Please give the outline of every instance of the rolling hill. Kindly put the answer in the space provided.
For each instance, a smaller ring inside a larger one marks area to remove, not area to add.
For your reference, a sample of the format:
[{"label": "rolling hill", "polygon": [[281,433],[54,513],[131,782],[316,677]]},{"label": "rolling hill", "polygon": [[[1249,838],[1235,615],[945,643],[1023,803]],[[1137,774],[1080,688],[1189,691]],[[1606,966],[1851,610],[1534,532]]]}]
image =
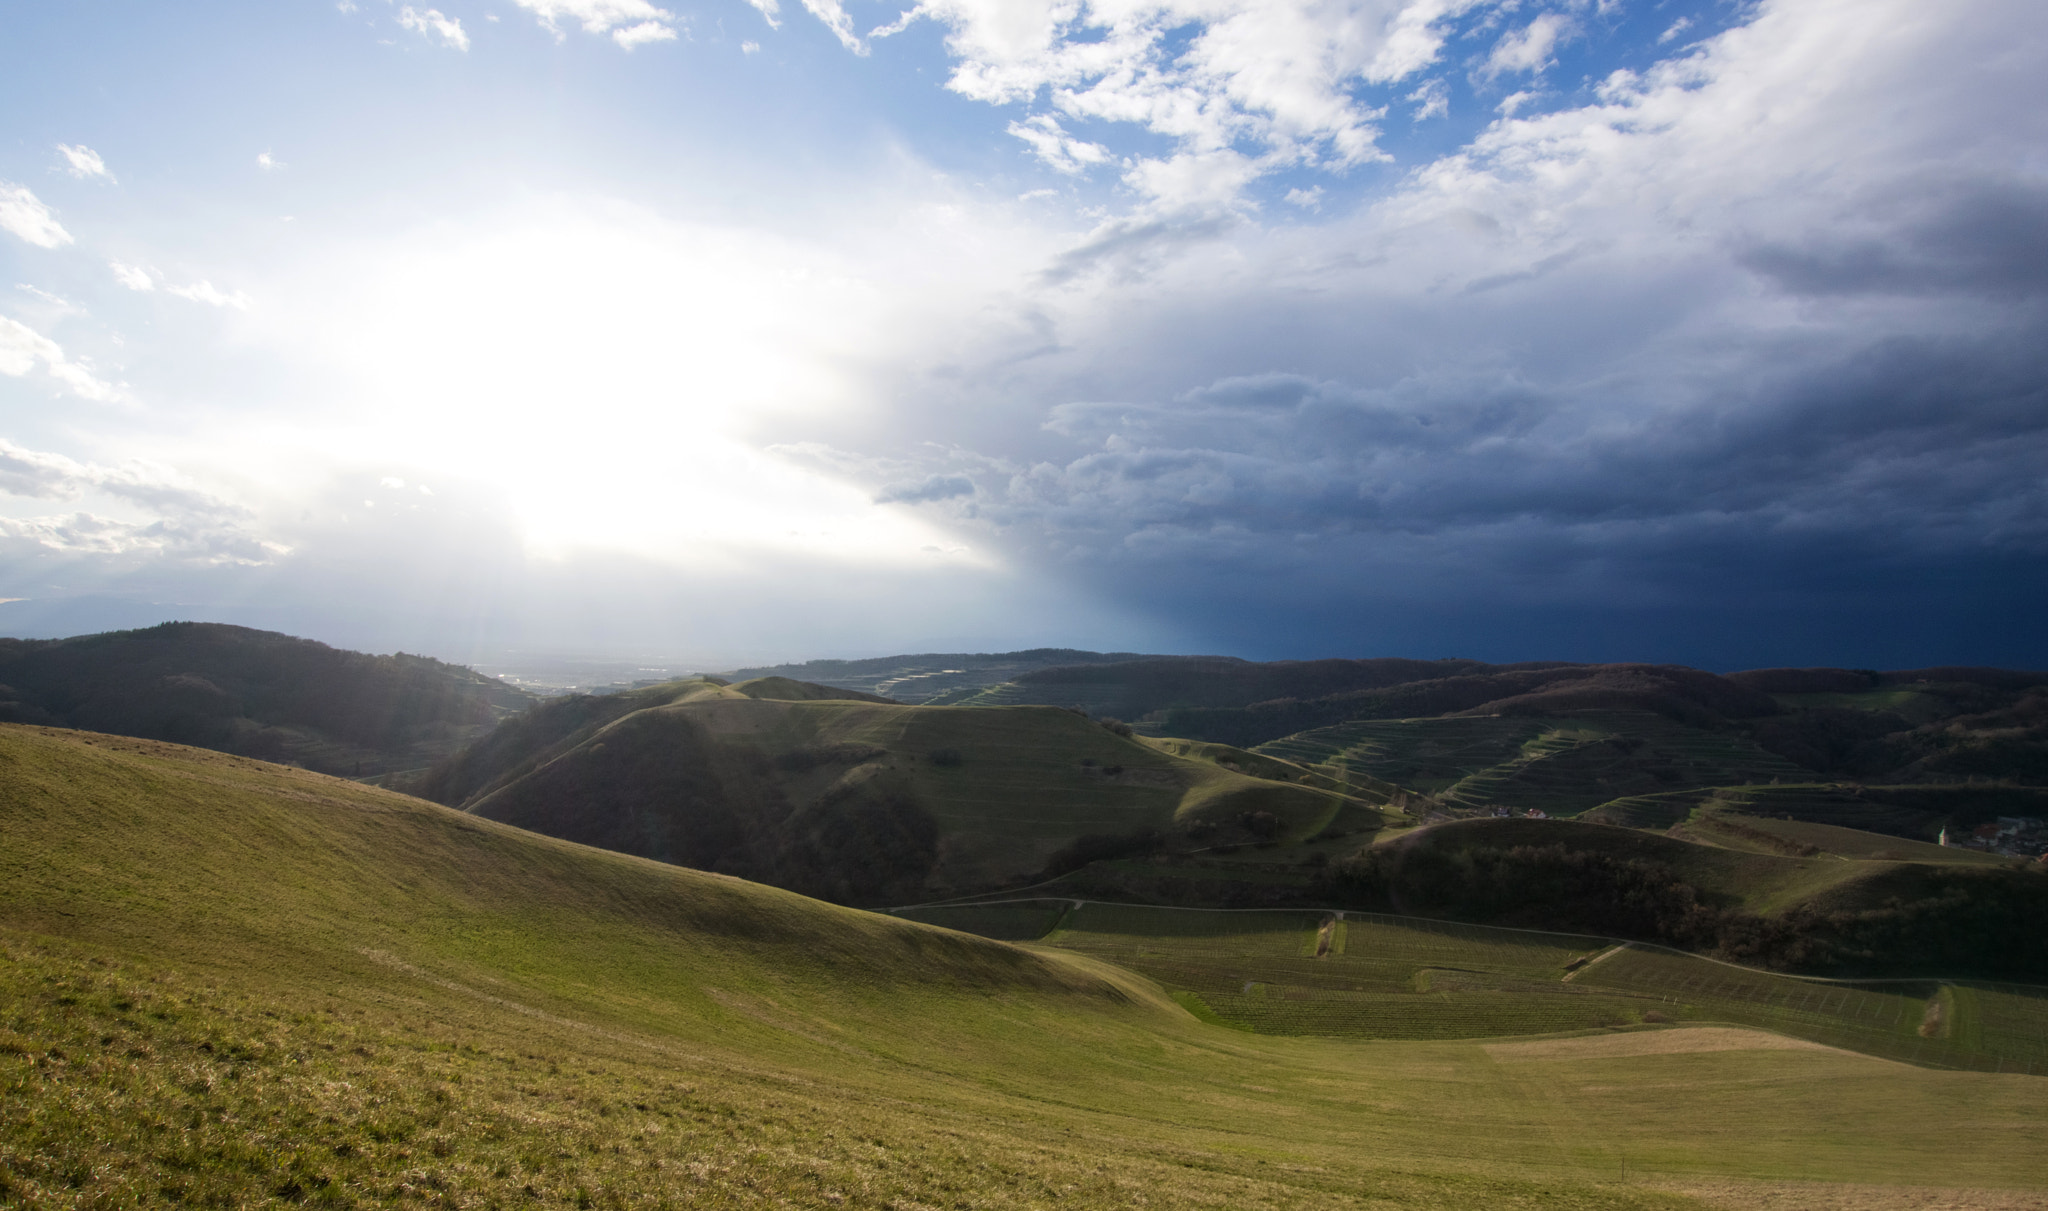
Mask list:
[{"label": "rolling hill", "polygon": [[1371,831],[1387,820],[1366,794],[1336,779],[1235,750],[1175,751],[1061,708],[919,708],[778,677],[725,685],[714,679],[682,681],[599,699],[565,699],[542,705],[433,771],[420,785],[439,802],[539,832],[693,867],[732,873],[841,902],[876,905],[1012,887],[1113,852],[1302,839],[1332,830]]},{"label": "rolling hill", "polygon": [[1328,743],[1313,733],[1351,725],[1463,717],[1568,720],[1590,715],[1658,715],[1668,723],[1757,747],[1804,773],[1900,783],[1986,778],[2048,786],[2048,673],[1943,667],[1884,672],[1819,668],[1752,670],[1723,676],[1671,665],[1535,663],[1493,666],[1474,661],[1354,660],[1251,662],[1222,657],[1147,657],[1128,660],[1100,659],[1027,671],[1009,682],[935,699],[935,703],[974,705],[1062,704],[1133,721],[1143,732],[1257,747],[1309,734],[1308,746]]},{"label": "rolling hill", "polygon": [[[700,678],[603,698],[559,699],[521,717],[436,769],[422,784],[437,801],[550,835],[764,882],[842,903],[876,907],[991,896],[1030,887],[1077,897],[1217,908],[1328,906],[1633,938],[1789,971],[1863,977],[1949,974],[2048,981],[2048,876],[1989,855],[1915,844],[2035,793],[2023,788],[1869,788],[1817,800],[1801,768],[1726,721],[1700,723],[1708,703],[1754,710],[1763,691],[1684,670],[1607,667],[1596,675],[1531,685],[1522,674],[1493,682],[1519,691],[1502,711],[1333,724],[1246,750],[1215,742],[1136,735],[1128,726],[1054,706],[902,706],[864,693],[771,677],[732,685]],[[1653,683],[1691,705],[1664,711],[1568,706]],[[1842,801],[1892,821],[1890,840]]]},{"label": "rolling hill", "polygon": [[[1071,921],[1045,944],[1023,947],[828,905],[766,887],[549,839],[370,787],[193,748],[14,725],[0,727],[0,1104],[0,1200],[31,1206],[443,1205],[808,1207],[1625,1208],[1935,1205],[2002,1209],[2039,1203],[2048,1182],[2037,1141],[2048,1121],[2035,1076],[1914,1067],[1742,1027],[1740,1012],[1843,1021],[1851,996],[1759,986],[1733,970],[1703,990],[1617,955],[1578,969],[1588,999],[1633,1008],[1648,1025],[1556,1031],[1558,1015],[1516,1010],[1515,978],[1556,984],[1589,940],[1516,948],[1484,934],[1388,947],[1386,974],[1405,961],[1432,986],[1402,1003],[1408,1035],[1312,1037],[1234,1029],[1261,1016],[1230,1001],[1314,1008],[1293,990],[1337,984],[1378,948],[1371,920],[1328,932],[1303,920],[1232,942],[1215,926],[1162,929],[1143,916]],[[1872,1038],[1920,1012],[1912,1037],[1986,1055],[2028,1024],[2029,1002],[1958,984],[1945,992],[1887,991],[1871,1002]],[[1553,1034],[1462,1039],[1430,1024],[1432,1008],[1492,997],[1494,1030]],[[1204,970],[1212,992],[1184,1007],[1122,960]],[[1649,1005],[1729,1006],[1730,1023],[1680,1009],[1685,1026],[1657,1026]],[[1277,979],[1274,946],[1332,971]]]},{"label": "rolling hill", "polygon": [[458,666],[404,653],[376,656],[337,649],[309,640],[222,624],[168,623],[156,627],[54,640],[0,639],[0,721],[46,724],[191,744],[346,776],[374,776],[426,767],[536,701],[531,695]]},{"label": "rolling hill", "polygon": [[1042,668],[1065,667],[1138,659],[1135,653],[1099,653],[1065,648],[1042,648],[1003,653],[923,653],[861,659],[819,659],[805,662],[740,669],[716,674],[718,679],[732,683],[771,676],[870,693],[910,704],[937,704],[972,694]]}]

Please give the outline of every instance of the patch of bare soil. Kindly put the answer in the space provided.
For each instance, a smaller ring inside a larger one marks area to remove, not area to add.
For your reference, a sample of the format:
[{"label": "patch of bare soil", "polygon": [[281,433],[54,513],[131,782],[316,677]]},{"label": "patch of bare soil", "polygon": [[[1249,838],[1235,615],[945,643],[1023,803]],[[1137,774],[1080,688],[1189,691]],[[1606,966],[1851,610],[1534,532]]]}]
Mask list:
[{"label": "patch of bare soil", "polygon": [[1795,1050],[1834,1050],[1820,1044],[1762,1031],[1730,1027],[1686,1027],[1671,1029],[1558,1039],[1545,1039],[1486,1044],[1484,1049],[1496,1060],[1586,1060],[1651,1055],[1730,1051]]}]

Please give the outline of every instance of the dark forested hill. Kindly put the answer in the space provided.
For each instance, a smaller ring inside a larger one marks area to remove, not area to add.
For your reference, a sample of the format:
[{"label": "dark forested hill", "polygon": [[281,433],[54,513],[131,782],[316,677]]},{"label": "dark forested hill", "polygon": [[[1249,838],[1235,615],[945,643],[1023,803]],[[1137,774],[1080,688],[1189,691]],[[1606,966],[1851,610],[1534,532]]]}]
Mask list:
[{"label": "dark forested hill", "polygon": [[47,724],[196,745],[348,776],[366,776],[426,766],[533,703],[533,696],[465,668],[422,656],[361,654],[290,636],[220,624],[173,622],[150,628],[52,640],[0,639],[0,721]]}]

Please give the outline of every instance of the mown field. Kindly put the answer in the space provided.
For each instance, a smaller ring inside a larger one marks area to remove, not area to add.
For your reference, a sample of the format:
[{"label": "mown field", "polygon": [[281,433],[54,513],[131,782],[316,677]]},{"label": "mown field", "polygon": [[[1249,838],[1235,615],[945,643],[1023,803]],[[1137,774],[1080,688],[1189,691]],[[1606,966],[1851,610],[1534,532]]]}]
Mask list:
[{"label": "mown field", "polygon": [[1029,939],[1112,962],[1154,978],[1192,1012],[1255,1033],[1381,1039],[1480,1038],[1693,1022],[1736,1024],[1926,1067],[2048,1075],[2048,988],[1949,980],[1831,981],[1764,972],[1660,948],[1598,938],[1350,912],[1176,909],[1070,901],[1018,901],[899,910],[899,915],[996,937]]},{"label": "mown field", "polygon": [[[1949,1206],[2024,1207],[2048,1188],[2038,1141],[2048,1119],[2040,1078],[1905,1066],[1747,1031],[1602,1031],[1515,1043],[1277,1036],[1201,1021],[1152,980],[1072,947],[1020,947],[808,900],[785,892],[560,842],[341,780],[147,742],[7,726],[0,744],[0,1201],[22,1206],[1173,1207],[1646,1207],[1865,1204],[1935,1188]],[[1350,921],[1325,947],[1318,921],[1274,934],[1273,969],[1369,954],[1378,925]],[[1495,978],[1542,981],[1588,942],[1500,943]],[[2016,1029],[2003,1001],[1970,1021],[1987,1046]],[[1434,981],[1434,946],[1472,947],[1451,932],[1412,941]],[[1621,987],[1573,996],[1639,1001]]]}]

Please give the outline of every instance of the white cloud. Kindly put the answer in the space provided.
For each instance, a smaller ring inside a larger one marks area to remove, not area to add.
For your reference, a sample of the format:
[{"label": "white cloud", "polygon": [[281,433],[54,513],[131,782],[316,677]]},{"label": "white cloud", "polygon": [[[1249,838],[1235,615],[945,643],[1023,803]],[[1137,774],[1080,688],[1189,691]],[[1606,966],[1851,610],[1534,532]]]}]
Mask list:
[{"label": "white cloud", "polygon": [[56,317],[87,314],[85,309],[60,296],[26,283],[17,283],[17,288],[43,303],[43,313]]},{"label": "white cloud", "polygon": [[0,227],[38,247],[53,249],[72,242],[72,236],[58,223],[50,209],[27,188],[0,181]]},{"label": "white cloud", "polygon": [[1510,94],[1497,104],[1496,111],[1507,117],[1512,117],[1523,108],[1538,98],[1539,94],[1533,91],[1523,90]]},{"label": "white cloud", "polygon": [[[164,292],[174,296],[212,306],[247,310],[251,301],[245,292],[226,293],[207,280],[199,281],[181,286],[163,285]],[[118,282],[129,289],[140,292],[151,292],[158,288],[163,275],[151,268],[128,264],[118,260],[109,260],[109,267]]]},{"label": "white cloud", "polygon": [[1041,161],[1061,173],[1078,174],[1088,167],[1108,162],[1108,151],[1099,145],[1081,140],[1067,133],[1053,115],[1039,114],[1023,122],[1011,122],[1006,129],[1008,133],[1026,142]]},{"label": "white cloud", "polygon": [[276,159],[270,151],[266,150],[260,153],[255,157],[255,162],[262,171],[271,171],[281,169],[285,166],[283,162]]},{"label": "white cloud", "polygon": [[759,52],[761,48],[760,43],[749,40],[741,42],[741,47],[743,54],[750,56]]},{"label": "white cloud", "polygon": [[122,398],[122,390],[96,377],[88,367],[69,358],[57,343],[14,320],[0,316],[0,375],[19,378],[31,373],[40,361],[48,375],[75,396],[98,402],[111,402]]},{"label": "white cloud", "polygon": [[436,9],[417,10],[408,5],[401,9],[397,17],[400,26],[430,39],[438,38],[443,45],[465,52],[469,49],[470,41],[459,20],[447,17]]},{"label": "white cloud", "polygon": [[1661,45],[1674,40],[1694,25],[1691,17],[1681,17],[1663,32],[1656,41]]},{"label": "white cloud", "polygon": [[117,281],[131,290],[142,292],[155,290],[155,279],[152,271],[142,267],[129,265],[117,260],[111,260],[109,265]]},{"label": "white cloud", "polygon": [[246,294],[238,291],[232,294],[223,293],[209,281],[202,280],[190,285],[179,287],[166,287],[166,292],[175,296],[217,307],[230,307],[240,310],[247,310],[251,301]]},{"label": "white cloud", "polygon": [[867,55],[868,49],[854,32],[851,17],[845,11],[838,0],[802,0],[804,8],[828,28],[846,49],[858,55]]},{"label": "white cloud", "polygon": [[28,543],[48,550],[87,555],[153,554],[180,557],[209,565],[258,565],[289,552],[285,546],[262,539],[250,530],[251,512],[197,487],[170,469],[137,461],[114,467],[79,462],[60,454],[31,450],[0,438],[0,492],[33,500],[70,501],[93,495],[112,498],[149,516],[122,520],[83,511],[63,516],[0,519],[0,539]]},{"label": "white cloud", "polygon": [[1028,104],[1038,111],[1011,126],[1011,132],[1052,150],[1046,162],[1066,172],[1082,162],[1038,120],[1058,116],[1132,125],[1171,142],[1169,154],[1136,156],[1127,167],[1125,182],[1167,208],[1231,205],[1245,185],[1265,174],[1303,165],[1338,171],[1385,157],[1376,144],[1382,112],[1354,96],[1357,84],[1388,84],[1411,75],[1439,58],[1448,20],[1477,6],[1480,0],[1127,0],[1105,3],[927,0],[872,36],[887,36],[922,18],[947,26],[946,46],[957,62],[948,86],[965,97],[997,105]]},{"label": "white cloud", "polygon": [[1449,87],[1442,78],[1432,78],[1404,98],[1418,105],[1412,120],[1418,123],[1432,118],[1449,116]]},{"label": "white cloud", "polygon": [[543,26],[560,40],[564,35],[559,24],[565,20],[578,23],[585,32],[600,35],[608,34],[623,47],[628,49],[637,44],[676,37],[676,14],[643,0],[514,0],[518,6],[534,14]]},{"label": "white cloud", "polygon": [[1284,198],[1290,204],[1307,209],[1320,210],[1324,192],[1322,186],[1290,189]]},{"label": "white cloud", "polygon": [[68,170],[72,176],[82,179],[97,177],[112,183],[116,181],[97,152],[83,145],[72,146],[59,144],[56,149],[66,158]]},{"label": "white cloud", "polygon": [[748,0],[749,4],[760,12],[767,24],[772,28],[776,29],[780,28],[779,14],[780,10],[778,0]]},{"label": "white cloud", "polygon": [[612,30],[612,39],[623,48],[629,50],[636,46],[652,42],[676,40],[678,33],[673,27],[654,21],[648,21]]},{"label": "white cloud", "polygon": [[1490,77],[1513,72],[1538,72],[1552,65],[1554,50],[1559,41],[1572,31],[1568,19],[1557,13],[1546,13],[1537,17],[1524,29],[1506,35],[1496,44],[1485,65],[1483,74]]}]

